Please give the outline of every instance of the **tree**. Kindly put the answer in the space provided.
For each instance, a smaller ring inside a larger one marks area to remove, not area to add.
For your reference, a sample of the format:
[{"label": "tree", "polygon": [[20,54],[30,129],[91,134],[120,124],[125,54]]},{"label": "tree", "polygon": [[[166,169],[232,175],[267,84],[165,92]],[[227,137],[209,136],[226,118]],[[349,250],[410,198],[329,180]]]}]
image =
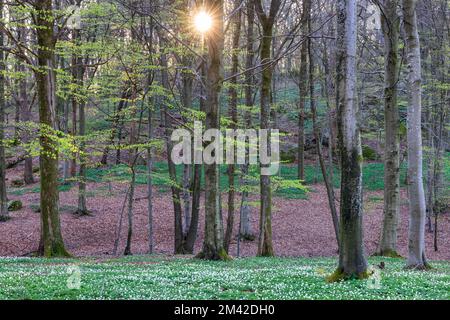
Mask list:
[{"label": "tree", "polygon": [[[251,112],[254,105],[253,91],[254,81],[254,75],[252,70],[254,62],[254,58],[255,54],[254,49],[254,33],[255,13],[253,1],[247,1],[247,28],[246,59],[245,86],[245,105],[246,109],[244,115],[244,122],[247,128],[252,128],[252,114]],[[243,188],[241,196],[240,221],[240,232],[238,238],[238,247],[239,247],[241,238],[254,240],[254,236],[251,229],[250,218],[250,207],[248,203],[248,198],[249,192],[247,188]],[[248,184],[247,177],[249,169],[249,164],[246,158],[246,161],[241,170],[242,171],[240,180],[242,185]]]},{"label": "tree", "polygon": [[337,5],[337,46],[336,51],[337,69],[336,73],[337,93],[338,131],[341,162],[341,185],[340,208],[340,239],[339,264],[337,270],[328,280],[332,281],[354,277],[363,278],[367,276],[367,264],[364,250],[362,221],[363,211],[362,186],[362,153],[359,126],[357,119],[358,106],[356,102],[356,49],[357,29],[356,0],[338,0]]},{"label": "tree", "polygon": [[[4,132],[5,118],[5,74],[4,76],[5,69],[4,52],[3,48],[4,42],[4,37],[3,32],[0,32],[0,99],[0,221],[4,221],[8,219],[8,209],[6,189],[6,172],[5,149],[5,136]],[[0,0],[0,19],[3,19],[3,0]]]},{"label": "tree", "polygon": [[[206,122],[205,130],[220,128],[219,94],[221,90],[223,78],[222,73],[222,60],[224,44],[223,27],[223,17],[224,5],[223,0],[207,0],[204,5],[212,16],[213,26],[206,36],[206,41],[208,49],[208,53],[206,65],[206,93],[207,99],[205,104]],[[223,225],[220,198],[219,173],[219,167],[216,162],[211,164],[205,164],[205,231],[202,251],[198,255],[199,258],[211,260],[226,260],[230,258],[223,247]],[[220,150],[215,150],[216,153]],[[216,160],[218,155],[216,154]]]},{"label": "tree", "polygon": [[397,251],[397,232],[399,216],[399,202],[400,182],[399,177],[400,173],[399,162],[400,151],[399,130],[399,114],[397,102],[398,82],[399,67],[398,52],[399,29],[400,21],[397,12],[398,0],[387,0],[377,2],[381,12],[381,22],[384,41],[385,68],[384,79],[385,86],[384,91],[385,136],[385,146],[384,161],[385,165],[384,184],[384,212],[382,233],[379,245],[376,253],[383,256],[398,256]]},{"label": "tree", "polygon": [[66,256],[70,256],[65,247],[61,231],[58,202],[58,152],[53,131],[56,125],[56,77],[54,69],[54,53],[55,47],[54,26],[54,19],[51,0],[33,1],[34,14],[33,15],[36,28],[38,47],[38,63],[39,69],[36,73],[38,101],[39,105],[40,137],[40,167],[41,179],[40,186],[41,236],[39,249],[39,253],[45,257]]},{"label": "tree", "polygon": [[428,266],[425,254],[425,227],[426,213],[422,166],[423,159],[422,150],[422,143],[421,120],[422,113],[421,78],[421,58],[419,36],[418,32],[416,10],[417,4],[417,0],[403,0],[403,4],[402,8],[405,33],[405,40],[407,52],[409,95],[408,120],[407,136],[408,142],[408,183],[409,205],[409,234],[407,267],[421,269],[427,268]]},{"label": "tree", "polygon": [[[227,224],[224,241],[224,246],[226,251],[229,252],[229,248],[232,236],[234,223],[235,205],[235,169],[234,158],[233,163],[228,165],[228,180],[229,184],[228,199],[228,211]],[[241,26],[241,4],[237,0],[233,20],[232,51],[232,63],[231,74],[235,76],[238,72],[239,64],[239,58],[238,54]],[[237,83],[238,77],[234,76],[231,80],[231,86],[229,90],[229,106],[230,110],[229,111],[231,119],[231,129],[237,129],[238,116],[237,109],[238,100]],[[232,148],[235,149],[235,140],[233,137]],[[233,150],[233,156],[235,153]]]},{"label": "tree", "polygon": [[[305,157],[304,153],[305,149],[305,105],[307,93],[308,79],[308,67],[307,69],[308,64],[307,60],[308,56],[308,41],[303,41],[300,50],[300,62],[299,85],[299,111],[298,156],[298,176],[299,180],[305,180]],[[311,5],[311,1],[305,0],[307,1],[302,1],[302,11],[301,30],[308,30],[308,24],[310,12]]]},{"label": "tree", "polygon": [[[271,60],[271,51],[273,34],[273,30],[277,15],[281,5],[281,0],[272,0],[270,3],[269,15],[266,14],[261,0],[254,0],[255,9],[262,27],[261,49],[260,54],[262,69],[262,74],[260,98],[260,128],[263,130],[270,130],[270,114],[271,107],[270,102],[272,78],[273,64]],[[258,242],[258,256],[274,256],[272,240],[272,198],[271,181],[270,176],[260,174],[260,195],[261,199],[260,212],[260,228]]]}]

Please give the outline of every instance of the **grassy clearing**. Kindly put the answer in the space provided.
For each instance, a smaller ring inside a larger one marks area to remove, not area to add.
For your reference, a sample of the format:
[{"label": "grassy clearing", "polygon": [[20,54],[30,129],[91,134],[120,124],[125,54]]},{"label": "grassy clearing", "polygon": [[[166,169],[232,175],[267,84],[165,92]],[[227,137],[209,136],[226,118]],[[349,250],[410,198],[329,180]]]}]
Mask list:
[{"label": "grassy clearing", "polygon": [[[66,259],[6,258],[0,259],[0,299],[450,299],[450,262],[433,262],[433,270],[427,272],[403,270],[404,260],[388,258],[370,258],[370,264],[377,265],[383,260],[386,264],[386,268],[380,271],[380,282],[373,278],[363,281],[353,280],[340,283],[328,284],[324,278],[335,270],[336,258],[255,258],[237,259],[230,262],[215,262],[201,261],[188,258],[171,258],[164,256],[135,256],[103,261],[97,261],[93,259],[75,260]],[[68,283],[76,284],[77,269],[80,271],[80,289],[69,289]]]}]

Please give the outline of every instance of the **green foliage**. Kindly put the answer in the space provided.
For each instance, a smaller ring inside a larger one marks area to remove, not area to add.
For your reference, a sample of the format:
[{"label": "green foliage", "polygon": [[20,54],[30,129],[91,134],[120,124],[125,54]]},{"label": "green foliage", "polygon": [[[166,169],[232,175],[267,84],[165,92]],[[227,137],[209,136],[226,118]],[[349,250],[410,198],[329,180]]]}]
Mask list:
[{"label": "green foliage", "polygon": [[[380,273],[379,287],[375,288],[370,285],[374,280],[371,276],[366,280],[351,280],[335,283],[327,283],[326,276],[334,271],[337,263],[336,258],[255,258],[235,259],[227,262],[182,258],[172,258],[160,255],[123,257],[104,261],[93,258],[72,259],[0,258],[0,299],[257,299],[388,299],[450,299],[448,284],[450,280],[450,262],[433,262],[433,269],[427,272],[404,270],[405,260],[379,257],[369,259],[369,264],[376,266],[382,261],[387,265]],[[80,289],[69,289],[67,285],[73,268],[79,268],[81,284]]]},{"label": "green foliage", "polygon": [[362,147],[363,159],[366,160],[374,161],[379,159],[379,157],[378,153],[374,149],[367,145],[363,145]]},{"label": "green foliage", "polygon": [[19,200],[15,200],[8,202],[8,211],[18,211],[22,209],[23,205],[21,201]]}]

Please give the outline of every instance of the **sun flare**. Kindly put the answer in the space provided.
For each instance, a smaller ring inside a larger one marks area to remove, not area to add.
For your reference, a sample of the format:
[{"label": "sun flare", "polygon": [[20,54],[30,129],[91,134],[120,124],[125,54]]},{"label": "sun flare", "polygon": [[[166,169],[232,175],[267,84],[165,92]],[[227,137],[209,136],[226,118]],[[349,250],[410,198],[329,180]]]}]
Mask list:
[{"label": "sun flare", "polygon": [[201,11],[196,14],[194,22],[196,30],[201,33],[205,33],[209,31],[212,26],[213,20],[212,22],[212,18],[207,12],[203,11]]}]

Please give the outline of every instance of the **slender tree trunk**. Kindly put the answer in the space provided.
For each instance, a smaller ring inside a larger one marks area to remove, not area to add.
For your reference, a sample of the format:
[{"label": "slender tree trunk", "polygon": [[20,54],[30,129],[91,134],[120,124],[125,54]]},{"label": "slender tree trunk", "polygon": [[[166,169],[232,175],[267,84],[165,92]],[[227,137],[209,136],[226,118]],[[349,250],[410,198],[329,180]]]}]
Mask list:
[{"label": "slender tree trunk", "polygon": [[[202,171],[202,164],[194,164],[193,167],[192,190],[192,194],[191,219],[189,229],[184,242],[184,251],[189,254],[193,254],[195,242],[197,238],[199,220],[200,206],[201,187]],[[203,86],[201,86],[200,99],[199,103],[201,112],[206,112],[204,94],[203,90]],[[201,78],[204,83],[206,76],[206,71],[205,64],[206,63],[202,62],[201,67]],[[207,58],[205,54],[202,54],[205,62]],[[193,149],[197,147],[194,144]],[[202,42],[202,46],[204,45]]]},{"label": "slender tree trunk", "polygon": [[[270,113],[271,109],[270,102],[273,66],[271,63],[271,47],[273,35],[273,29],[278,12],[281,5],[281,0],[271,0],[269,15],[265,14],[263,3],[259,0],[254,0],[255,8],[262,26],[262,30],[263,34],[261,42],[261,64],[268,64],[263,67],[261,84],[260,105],[260,128],[263,130],[270,130]],[[272,240],[272,193],[270,176],[261,174],[260,177],[260,226],[257,256],[274,256]],[[267,136],[270,138],[270,134]]]},{"label": "slender tree trunk", "polygon": [[[21,78],[18,81],[18,91],[19,100],[18,107],[20,110],[21,118],[23,122],[27,122],[31,121],[31,107],[28,100],[26,67],[22,61],[18,60],[17,65],[17,71],[21,74]],[[32,156],[27,155],[24,161],[24,180],[25,184],[29,185],[34,183],[33,171]],[[26,28],[21,26],[17,28],[17,36],[18,40],[27,43]],[[22,133],[22,139],[24,143],[29,143],[30,139],[30,133],[25,129]]]},{"label": "slender tree trunk", "polygon": [[39,117],[41,126],[40,139],[41,152],[40,157],[41,186],[40,197],[41,219],[41,237],[39,253],[45,257],[62,256],[70,256],[65,248],[61,231],[58,203],[58,152],[56,147],[56,143],[49,135],[56,125],[56,76],[54,70],[54,21],[51,0],[43,0],[35,2],[34,7],[36,11],[36,29],[38,44],[38,57],[39,69],[36,73],[36,80],[39,105]]},{"label": "slender tree trunk", "polygon": [[358,106],[356,100],[356,49],[357,29],[356,0],[338,0],[337,5],[337,102],[340,153],[341,159],[341,188],[340,211],[340,237],[339,267],[331,280],[354,277],[362,278],[367,276],[367,264],[363,241],[363,227],[362,223],[363,213],[362,182],[362,155],[359,125],[357,119]]},{"label": "slender tree trunk", "polygon": [[[208,52],[206,74],[206,94],[207,98],[205,106],[206,120],[206,130],[213,129],[220,130],[220,119],[219,96],[222,85],[222,65],[224,41],[223,28],[223,24],[224,4],[223,0],[206,0],[205,5],[210,11],[213,17],[214,25],[213,29],[209,31],[206,36],[206,40],[208,47]],[[210,260],[226,260],[230,258],[223,247],[223,224],[221,210],[219,176],[219,167],[216,162],[211,164],[205,164],[205,228],[203,248],[197,257]]]},{"label": "slender tree trunk", "polygon": [[[4,54],[4,50],[0,48],[0,222],[7,220],[9,216],[8,211],[7,199],[6,186],[6,168],[5,153],[4,142],[5,134],[4,136],[5,114],[5,78],[4,74],[5,68]],[[0,0],[0,19],[3,19],[3,8],[4,4],[3,0]],[[0,47],[4,46],[4,36],[3,32],[0,32]]]},{"label": "slender tree trunk", "polygon": [[[183,191],[182,193],[184,209],[184,225],[183,232],[184,238],[185,240],[189,231],[192,217],[191,204],[191,194],[190,190],[191,180],[192,168],[191,164],[183,164]],[[193,79],[191,74],[183,74],[183,106],[185,110],[190,110],[192,107],[192,99]]]},{"label": "slender tree trunk", "polygon": [[[247,37],[246,70],[248,70],[245,74],[245,102],[246,110],[244,116],[244,120],[247,129],[252,127],[252,109],[254,106],[253,95],[254,77],[252,69],[254,62],[254,58],[255,54],[254,49],[254,33],[255,13],[253,1],[247,1]],[[240,243],[241,237],[248,240],[255,238],[252,232],[250,221],[250,207],[248,203],[248,191],[245,187],[241,194],[240,225],[240,232],[238,240],[238,244]],[[249,167],[248,160],[246,156],[246,163],[242,166],[241,181],[242,186],[248,185],[248,178],[247,178]],[[248,154],[249,147],[246,147],[246,154]]]},{"label": "slender tree trunk", "polygon": [[409,73],[408,79],[409,85],[409,97],[410,101],[408,111],[408,174],[409,212],[410,216],[409,227],[409,238],[407,267],[414,268],[423,269],[427,267],[427,263],[425,255],[425,224],[426,214],[424,189],[422,179],[423,175],[422,160],[422,143],[421,120],[422,111],[421,100],[421,68],[420,45],[417,24],[416,8],[417,0],[403,0],[403,14],[408,67]]},{"label": "slender tree trunk", "polygon": [[[172,124],[169,115],[169,111],[167,105],[164,100],[168,98],[163,96],[163,110],[162,114],[165,127],[165,135],[167,152],[167,156],[169,175],[171,182],[171,187],[174,210],[175,239],[174,246],[174,250],[175,254],[180,254],[184,253],[183,246],[183,225],[182,220],[181,193],[177,178],[176,167],[171,158],[172,148],[173,150],[173,144],[171,140],[172,130]],[[165,89],[170,92],[168,73],[168,66],[167,57],[164,53],[160,55],[161,67],[161,74],[162,84]],[[160,31],[159,33],[160,43],[161,47],[164,47],[165,40]]]},{"label": "slender tree trunk", "polygon": [[[153,196],[152,188],[153,184],[152,183],[153,157],[153,149],[151,146],[147,148],[147,192],[148,200],[147,198],[148,212],[148,225],[149,247],[149,254],[153,254],[154,243],[153,224],[153,211],[152,194]],[[152,143],[153,137],[153,101],[150,97],[148,108],[148,137],[149,143]]]},{"label": "slender tree trunk", "polygon": [[383,7],[384,14],[381,15],[382,28],[384,39],[385,63],[385,81],[384,98],[385,120],[385,169],[384,180],[385,184],[384,193],[384,213],[382,234],[377,253],[384,256],[398,256],[397,251],[397,231],[398,227],[400,199],[399,195],[400,183],[399,177],[400,173],[399,160],[400,152],[399,129],[399,113],[397,103],[398,72],[399,68],[398,53],[399,25],[399,18],[397,14],[398,0],[385,0]]},{"label": "slender tree trunk", "polygon": [[[234,224],[235,206],[235,157],[233,163],[228,165],[228,180],[229,184],[228,199],[228,212],[227,223],[224,241],[224,247],[227,253],[229,253],[229,248],[231,241]],[[241,16],[240,1],[236,1],[236,5],[237,11],[235,11],[233,19],[232,53],[232,63],[231,74],[233,75],[238,73],[239,63],[239,58],[238,54],[241,26]],[[238,102],[238,98],[237,87],[238,81],[237,77],[233,77],[230,82],[231,86],[229,90],[230,101],[229,103],[231,122],[232,122],[231,129],[236,129],[238,122],[237,106]],[[233,137],[232,145],[233,151],[233,155],[235,154],[234,150],[236,150],[235,145],[235,138]]]},{"label": "slender tree trunk", "polygon": [[[304,155],[305,151],[305,104],[307,95],[308,75],[307,61],[308,53],[308,41],[304,40],[301,46],[300,59],[299,88],[299,110],[298,149],[298,176],[299,180],[305,180],[305,159]],[[308,30],[308,19],[307,17],[311,7],[311,1],[303,1],[302,3],[303,9],[301,25],[301,30],[306,33],[306,30]]]},{"label": "slender tree trunk", "polygon": [[[131,245],[132,241],[133,227],[133,206],[135,187],[136,174],[134,164],[133,162],[130,167],[131,171],[131,178],[129,190],[128,204],[127,207],[128,226],[127,239],[126,246],[124,251],[124,255],[132,255]],[[134,155],[132,155],[132,157],[137,157]]]}]

